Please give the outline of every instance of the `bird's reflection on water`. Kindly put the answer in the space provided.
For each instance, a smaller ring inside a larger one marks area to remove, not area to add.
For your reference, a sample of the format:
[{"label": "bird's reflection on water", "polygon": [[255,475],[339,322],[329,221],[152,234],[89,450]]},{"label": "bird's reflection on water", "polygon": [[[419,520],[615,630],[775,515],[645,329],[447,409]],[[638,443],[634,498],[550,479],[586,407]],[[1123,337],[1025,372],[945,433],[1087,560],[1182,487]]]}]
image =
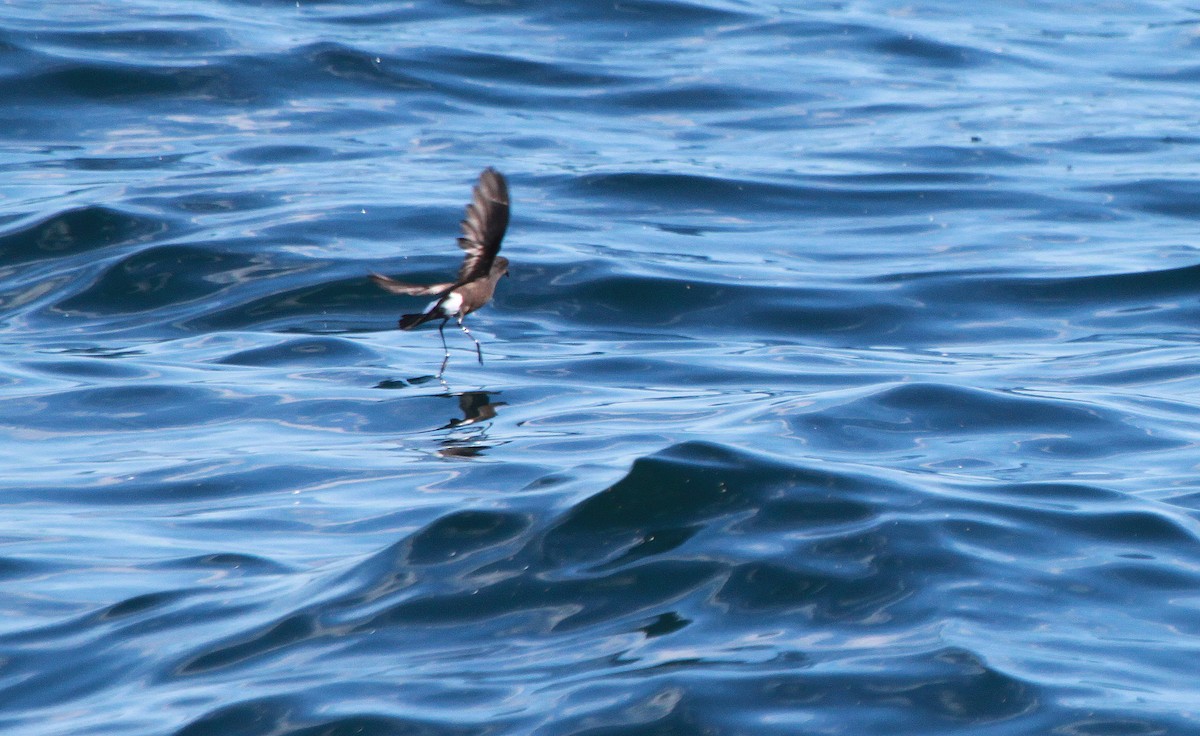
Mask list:
[{"label": "bird's reflection on water", "polygon": [[439,443],[443,446],[437,453],[445,457],[476,457],[495,445],[487,443],[488,420],[495,418],[497,414],[497,407],[506,405],[506,402],[495,402],[491,399],[499,392],[470,391],[457,394],[458,404],[463,416],[451,418],[440,430],[455,430]]},{"label": "bird's reflection on water", "polygon": [[[433,431],[445,434],[437,454],[447,457],[474,457],[495,446],[498,442],[488,442],[489,421],[497,416],[497,407],[505,406],[507,402],[493,401],[493,397],[498,396],[500,392],[476,391],[467,391],[455,393],[448,391],[435,397],[441,399],[457,399],[461,417],[451,417],[446,424]],[[406,380],[394,379],[379,382],[375,387],[381,389],[399,389],[422,384],[434,380],[435,376],[423,376]]]}]

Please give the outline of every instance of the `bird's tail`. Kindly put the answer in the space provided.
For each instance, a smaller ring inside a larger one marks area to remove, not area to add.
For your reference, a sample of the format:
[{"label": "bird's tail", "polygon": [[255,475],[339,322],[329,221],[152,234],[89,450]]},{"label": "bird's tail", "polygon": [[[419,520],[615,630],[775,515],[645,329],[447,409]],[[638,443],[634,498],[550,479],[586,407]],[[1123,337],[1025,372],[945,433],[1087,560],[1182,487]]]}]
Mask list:
[{"label": "bird's tail", "polygon": [[403,330],[409,330],[443,315],[438,314],[438,310],[430,310],[429,312],[403,315],[399,321],[399,328]]}]

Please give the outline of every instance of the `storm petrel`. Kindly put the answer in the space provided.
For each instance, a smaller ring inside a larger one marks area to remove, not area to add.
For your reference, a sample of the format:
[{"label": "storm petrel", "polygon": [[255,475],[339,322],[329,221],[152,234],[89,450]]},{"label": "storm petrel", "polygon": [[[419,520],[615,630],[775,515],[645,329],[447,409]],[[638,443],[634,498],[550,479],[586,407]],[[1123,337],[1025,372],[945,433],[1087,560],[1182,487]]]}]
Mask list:
[{"label": "storm petrel", "polygon": [[509,195],[504,175],[489,167],[482,172],[474,189],[472,202],[467,206],[466,215],[461,224],[462,234],[456,242],[466,253],[455,281],[429,285],[410,284],[377,274],[371,274],[372,282],[392,293],[417,296],[434,295],[438,297],[421,313],[403,315],[399,321],[400,330],[410,330],[429,321],[440,319],[439,330],[445,355],[437,376],[441,380],[450,356],[444,334],[445,323],[453,317],[466,335],[475,343],[479,363],[483,363],[481,346],[462,321],[466,315],[482,307],[491,300],[499,277],[508,274],[508,259],[497,256],[509,221]]}]

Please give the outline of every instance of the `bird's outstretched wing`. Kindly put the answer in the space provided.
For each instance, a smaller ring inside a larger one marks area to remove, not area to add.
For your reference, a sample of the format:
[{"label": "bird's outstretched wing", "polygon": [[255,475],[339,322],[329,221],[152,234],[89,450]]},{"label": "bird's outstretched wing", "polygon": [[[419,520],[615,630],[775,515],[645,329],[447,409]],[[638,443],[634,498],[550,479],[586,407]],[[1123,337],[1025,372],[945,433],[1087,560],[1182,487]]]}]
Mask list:
[{"label": "bird's outstretched wing", "polygon": [[456,284],[462,284],[488,275],[494,260],[500,248],[509,220],[509,196],[506,181],[502,174],[490,167],[482,172],[474,189],[472,202],[467,207],[466,216],[461,225],[463,236],[457,239],[458,245],[467,252],[458,274]]},{"label": "bird's outstretched wing", "polygon": [[373,282],[380,287],[393,293],[416,296],[429,295],[440,295],[448,291],[456,285],[452,283],[445,283],[426,285],[401,282],[379,274],[372,273],[370,277]]}]

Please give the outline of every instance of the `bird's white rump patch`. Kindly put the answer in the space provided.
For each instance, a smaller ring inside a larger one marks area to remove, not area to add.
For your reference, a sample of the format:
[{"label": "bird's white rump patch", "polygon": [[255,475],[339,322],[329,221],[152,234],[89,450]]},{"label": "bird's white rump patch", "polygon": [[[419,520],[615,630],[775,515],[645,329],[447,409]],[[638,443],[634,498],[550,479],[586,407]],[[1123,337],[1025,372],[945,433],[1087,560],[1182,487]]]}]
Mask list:
[{"label": "bird's white rump patch", "polygon": [[[451,317],[458,313],[462,306],[463,298],[461,294],[457,292],[452,292],[442,300],[436,300],[430,304],[426,311],[428,313],[438,309],[444,316]],[[438,308],[440,301],[440,310]]]}]

